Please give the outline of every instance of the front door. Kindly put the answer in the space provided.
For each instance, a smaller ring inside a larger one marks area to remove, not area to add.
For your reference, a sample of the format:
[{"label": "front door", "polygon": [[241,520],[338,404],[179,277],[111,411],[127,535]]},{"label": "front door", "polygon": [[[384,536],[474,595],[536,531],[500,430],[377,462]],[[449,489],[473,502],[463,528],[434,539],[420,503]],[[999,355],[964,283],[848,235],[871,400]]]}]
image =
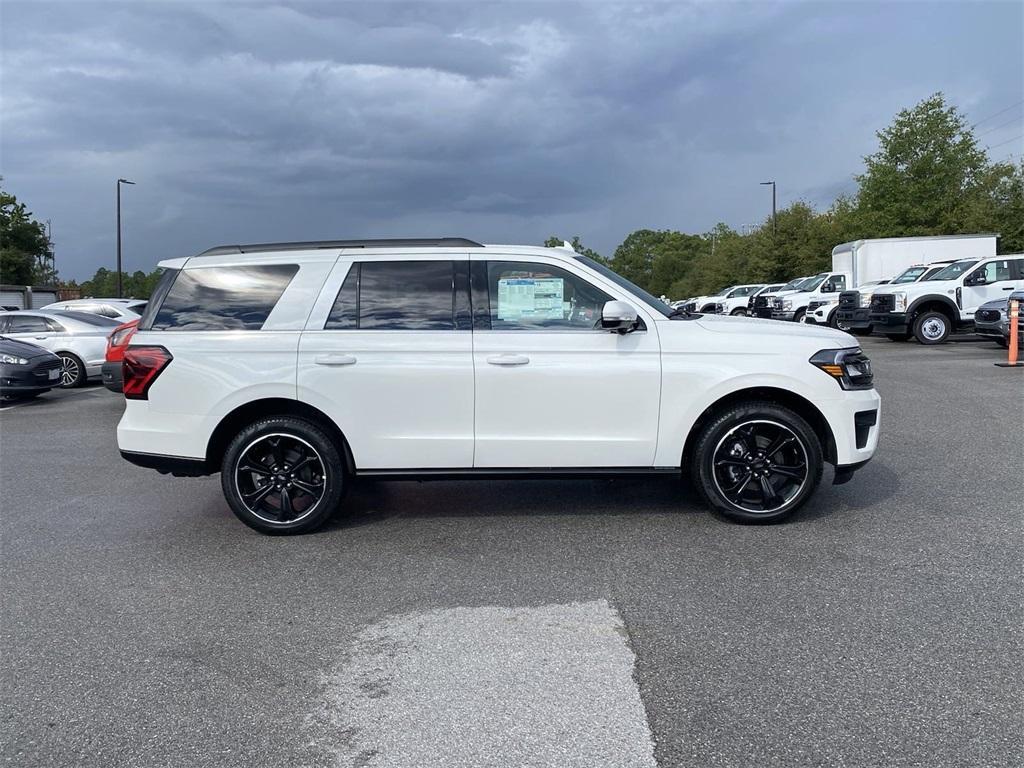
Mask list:
[{"label": "front door", "polygon": [[51,351],[56,348],[56,341],[63,331],[56,322],[42,316],[16,313],[12,313],[4,318],[4,325],[0,329],[2,333],[10,338],[31,343]]},{"label": "front door", "polygon": [[629,299],[615,288],[561,262],[534,256],[527,260],[495,261],[473,254],[473,361],[476,385],[475,468],[537,468],[652,467],[657,443],[661,380],[660,349],[654,322],[640,307],[641,328],[627,335],[600,330],[601,308],[608,299]]},{"label": "front door", "polygon": [[307,326],[300,339],[297,372],[297,397],[329,414],[347,438],[357,469],[470,468],[473,460],[473,388],[472,333],[469,306],[468,258],[458,260],[411,256],[406,259],[339,261],[320,298]]},{"label": "front door", "polygon": [[[1008,297],[1013,290],[1024,285],[1021,279],[1022,259],[997,259],[983,264],[971,273],[969,278],[965,279],[962,289],[962,306],[966,315],[972,317],[979,306],[985,302]],[[968,279],[983,275],[986,281],[982,284],[967,285]]]}]

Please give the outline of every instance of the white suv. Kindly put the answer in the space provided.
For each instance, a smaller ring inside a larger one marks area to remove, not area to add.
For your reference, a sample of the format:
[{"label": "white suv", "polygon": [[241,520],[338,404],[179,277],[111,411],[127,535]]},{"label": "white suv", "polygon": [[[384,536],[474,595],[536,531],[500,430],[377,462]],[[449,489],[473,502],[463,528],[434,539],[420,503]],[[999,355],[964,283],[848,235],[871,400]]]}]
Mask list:
[{"label": "white suv", "polygon": [[844,482],[873,455],[878,442],[880,404],[868,362],[851,337],[838,331],[676,311],[599,263],[564,248],[485,245],[455,238],[411,241],[356,241],[223,247],[161,264],[165,271],[124,357],[124,393],[128,401],[117,431],[120,452],[129,462],[178,475],[220,474],[231,510],[246,524],[266,533],[298,533],[316,528],[332,514],[351,478],[366,476],[410,479],[686,474],[713,508],[739,522],[782,520],[808,500],[820,481],[825,461],[836,466],[834,483]]}]

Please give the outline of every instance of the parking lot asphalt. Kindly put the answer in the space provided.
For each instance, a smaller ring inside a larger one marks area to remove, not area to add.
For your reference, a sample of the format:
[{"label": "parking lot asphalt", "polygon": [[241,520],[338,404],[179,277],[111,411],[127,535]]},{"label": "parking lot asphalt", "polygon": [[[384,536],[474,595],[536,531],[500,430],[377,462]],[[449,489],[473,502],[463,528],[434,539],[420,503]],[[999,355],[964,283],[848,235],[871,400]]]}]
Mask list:
[{"label": "parking lot asphalt", "polygon": [[128,465],[118,457],[114,432],[123,401],[100,387],[56,392],[0,412],[2,757],[19,766],[563,765],[592,764],[692,766],[1010,766],[1024,763],[1022,565],[1024,561],[1024,371],[993,367],[1006,353],[987,342],[968,341],[931,348],[865,338],[883,400],[881,444],[874,460],[843,487],[825,485],[792,523],[765,527],[734,526],[705,512],[684,484],[674,480],[367,483],[352,489],[344,513],[322,533],[292,538],[262,537],[237,522],[223,502],[218,478],[174,479]]}]

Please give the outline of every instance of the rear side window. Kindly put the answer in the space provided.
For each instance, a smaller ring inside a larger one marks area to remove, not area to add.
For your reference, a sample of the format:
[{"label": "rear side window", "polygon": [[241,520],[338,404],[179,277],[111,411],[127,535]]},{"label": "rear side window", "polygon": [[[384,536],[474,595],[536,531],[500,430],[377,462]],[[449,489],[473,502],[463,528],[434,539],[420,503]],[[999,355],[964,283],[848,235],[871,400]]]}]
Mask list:
[{"label": "rear side window", "polygon": [[[326,330],[358,329],[363,330],[456,330],[456,280],[463,284],[468,281],[460,276],[465,273],[454,261],[382,261],[355,263],[351,266],[325,325]],[[459,325],[468,328],[468,321]],[[460,297],[466,292],[459,290]]]},{"label": "rear side window", "polygon": [[[181,270],[177,274],[149,327],[155,330],[201,331],[206,330],[260,330],[298,269],[296,264],[262,265],[221,267],[204,267]],[[158,301],[152,300],[149,307],[157,306]]]}]

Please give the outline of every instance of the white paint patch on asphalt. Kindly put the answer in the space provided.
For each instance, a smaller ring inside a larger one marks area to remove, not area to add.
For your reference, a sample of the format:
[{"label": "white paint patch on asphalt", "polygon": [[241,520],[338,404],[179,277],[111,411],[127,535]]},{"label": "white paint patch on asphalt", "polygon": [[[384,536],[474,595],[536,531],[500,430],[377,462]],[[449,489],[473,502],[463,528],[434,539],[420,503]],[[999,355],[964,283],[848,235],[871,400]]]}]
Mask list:
[{"label": "white paint patch on asphalt", "polygon": [[606,600],[581,603],[516,608],[498,607],[455,608],[400,615],[383,620],[360,633],[345,661],[325,679],[325,708],[309,718],[315,752],[336,766],[378,768],[517,766],[654,768],[653,744],[642,701],[633,677],[634,659],[621,618]]}]

